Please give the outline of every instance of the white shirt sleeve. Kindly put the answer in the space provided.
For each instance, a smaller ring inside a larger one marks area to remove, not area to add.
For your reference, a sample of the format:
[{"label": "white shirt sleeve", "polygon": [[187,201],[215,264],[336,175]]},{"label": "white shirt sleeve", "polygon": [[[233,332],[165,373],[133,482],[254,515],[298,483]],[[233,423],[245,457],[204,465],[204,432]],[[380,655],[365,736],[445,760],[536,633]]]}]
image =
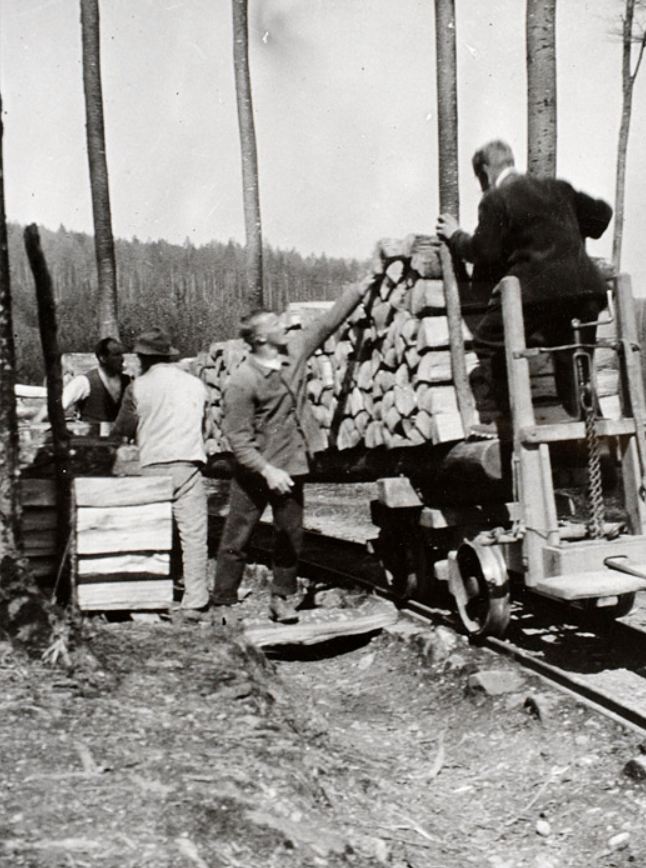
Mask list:
[{"label": "white shirt sleeve", "polygon": [[62,400],[63,409],[66,410],[88,397],[90,392],[90,383],[87,377],[81,374],[72,379],[63,389]]}]

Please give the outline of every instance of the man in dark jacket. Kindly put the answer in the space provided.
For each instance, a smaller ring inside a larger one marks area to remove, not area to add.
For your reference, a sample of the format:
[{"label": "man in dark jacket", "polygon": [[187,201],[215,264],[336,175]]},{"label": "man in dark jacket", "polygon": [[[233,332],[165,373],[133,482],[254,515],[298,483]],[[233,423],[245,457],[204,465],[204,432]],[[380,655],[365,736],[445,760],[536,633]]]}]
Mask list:
[{"label": "man in dark jacket", "polygon": [[[516,172],[511,148],[504,142],[496,140],[479,149],[473,157],[473,167],[484,194],[479,206],[478,224],[473,236],[460,229],[453,215],[443,214],[438,218],[437,231],[457,256],[474,264],[472,279],[477,289],[486,284],[491,292],[487,310],[474,331],[475,350],[479,358],[482,379],[490,385],[492,401],[481,409],[482,421],[492,421],[508,412],[501,294],[492,291],[503,276],[514,275],[520,281],[527,340],[538,333],[545,345],[556,346],[573,342],[571,319],[577,318],[584,322],[596,320],[606,303],[606,284],[585,250],[585,237],[599,238],[608,226],[613,211],[607,203],[576,190],[564,180],[531,177]],[[570,412],[577,412],[572,398],[573,380],[570,353],[556,353],[555,358],[557,386],[561,400]],[[584,332],[584,341],[594,340],[594,328]]]},{"label": "man in dark jacket", "polygon": [[255,311],[243,323],[240,332],[251,348],[250,356],[232,373],[225,394],[223,428],[234,454],[236,466],[230,492],[230,506],[218,553],[213,601],[216,606],[236,604],[251,535],[268,503],[272,506],[275,536],[270,612],[273,619],[285,623],[297,621],[296,602],[298,559],[301,547],[303,519],[303,482],[309,468],[309,456],[325,447],[321,432],[307,403],[305,389],[308,359],[342,323],[359,304],[367,287],[365,283],[348,287],[331,309],[306,328],[288,338],[284,322],[277,314],[266,310]]}]

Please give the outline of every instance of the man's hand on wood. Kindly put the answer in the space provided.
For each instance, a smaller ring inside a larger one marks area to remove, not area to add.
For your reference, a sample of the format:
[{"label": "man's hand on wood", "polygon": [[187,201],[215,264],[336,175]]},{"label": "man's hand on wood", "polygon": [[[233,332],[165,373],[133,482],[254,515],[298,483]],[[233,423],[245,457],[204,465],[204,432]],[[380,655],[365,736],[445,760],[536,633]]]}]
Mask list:
[{"label": "man's hand on wood", "polygon": [[289,494],[294,484],[290,475],[285,471],[270,464],[269,463],[261,473],[265,479],[270,490],[282,494]]},{"label": "man's hand on wood", "polygon": [[448,241],[459,228],[459,224],[456,218],[450,214],[446,213],[440,215],[437,220],[436,231],[439,236],[445,240]]}]

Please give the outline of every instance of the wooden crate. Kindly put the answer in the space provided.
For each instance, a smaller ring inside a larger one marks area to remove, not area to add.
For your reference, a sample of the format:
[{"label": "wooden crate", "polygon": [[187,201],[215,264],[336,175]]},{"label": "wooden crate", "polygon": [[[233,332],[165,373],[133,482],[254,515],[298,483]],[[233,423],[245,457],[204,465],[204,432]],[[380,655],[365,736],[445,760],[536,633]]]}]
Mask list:
[{"label": "wooden crate", "polygon": [[83,611],[148,610],[167,609],[172,601],[172,581],[170,575],[170,551],[172,543],[172,480],[168,477],[81,477],[73,481],[74,567],[75,590],[79,607]]},{"label": "wooden crate", "polygon": [[56,488],[54,479],[20,479],[19,494],[21,506],[21,523],[24,551],[32,572],[38,578],[46,579],[55,577],[57,567],[56,558]]}]

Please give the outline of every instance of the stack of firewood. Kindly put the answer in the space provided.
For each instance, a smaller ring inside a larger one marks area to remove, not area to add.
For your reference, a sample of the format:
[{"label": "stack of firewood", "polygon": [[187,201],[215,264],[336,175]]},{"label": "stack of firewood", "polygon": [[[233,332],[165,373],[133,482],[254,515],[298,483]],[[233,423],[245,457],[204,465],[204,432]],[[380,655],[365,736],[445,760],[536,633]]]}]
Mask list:
[{"label": "stack of firewood", "polygon": [[[372,291],[346,324],[310,358],[307,391],[314,415],[327,435],[328,447],[341,450],[363,445],[368,449],[383,446],[387,448],[456,441],[465,437],[452,378],[446,306],[439,259],[431,239],[425,236],[409,236],[402,241],[385,240],[378,244],[373,263]],[[246,355],[245,345],[237,340],[215,343],[196,359],[196,370],[210,389],[210,407],[207,432],[207,447],[210,454],[228,451],[221,429],[223,397],[229,375]],[[476,366],[476,356],[469,350],[471,335],[464,325],[467,370]],[[316,311],[299,311],[303,320]]]},{"label": "stack of firewood", "polygon": [[[383,240],[378,244],[372,263],[373,278],[371,292],[347,322],[309,360],[307,392],[314,416],[327,436],[328,449],[344,450],[362,445],[368,449],[448,443],[463,440],[465,433],[453,376],[444,285],[438,249],[430,237],[410,235],[402,241]],[[215,343],[195,360],[195,369],[209,387],[210,405],[207,429],[207,449],[210,455],[230,451],[221,428],[224,394],[230,374],[247,355],[247,347],[240,339]],[[564,413],[556,395],[551,356],[542,355],[529,361],[537,421],[555,421]],[[616,360],[611,350],[598,350],[595,357],[602,411],[609,417],[618,413]],[[290,306],[293,327],[299,327],[321,311],[313,304]],[[462,333],[467,374],[477,366],[470,329],[464,321]],[[471,323],[485,308],[469,303],[466,317]],[[605,337],[608,329],[599,329]]]}]

